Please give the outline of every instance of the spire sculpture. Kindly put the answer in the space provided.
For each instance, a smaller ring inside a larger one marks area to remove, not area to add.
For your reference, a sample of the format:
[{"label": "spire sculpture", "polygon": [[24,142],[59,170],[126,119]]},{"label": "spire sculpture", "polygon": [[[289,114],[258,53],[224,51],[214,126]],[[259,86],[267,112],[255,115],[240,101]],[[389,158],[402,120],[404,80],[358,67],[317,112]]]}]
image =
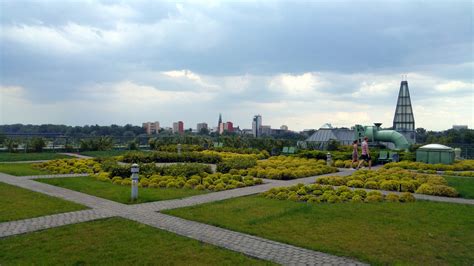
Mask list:
[{"label": "spire sculpture", "polygon": [[404,79],[401,83],[399,92],[398,97],[393,123],[393,129],[403,134],[410,140],[415,143],[415,122],[413,112],[408,85],[408,82]]}]

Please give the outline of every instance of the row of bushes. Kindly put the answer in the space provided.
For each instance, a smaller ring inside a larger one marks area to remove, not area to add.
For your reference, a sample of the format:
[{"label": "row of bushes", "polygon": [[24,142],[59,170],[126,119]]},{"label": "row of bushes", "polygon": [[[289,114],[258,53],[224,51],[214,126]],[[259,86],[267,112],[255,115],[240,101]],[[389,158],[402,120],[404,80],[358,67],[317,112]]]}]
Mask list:
[{"label": "row of bushes", "polygon": [[421,162],[413,162],[405,161],[388,163],[383,166],[386,168],[392,168],[397,167],[407,169],[420,170],[424,170],[447,171],[470,171],[474,170],[474,160],[461,160],[463,161],[458,161],[451,165],[443,164],[429,164]]},{"label": "row of bushes", "polygon": [[319,175],[329,173],[337,172],[337,169],[326,165],[325,161],[284,156],[278,156],[276,157],[272,157],[266,160],[257,161],[257,166],[251,168],[238,170],[234,169],[228,171],[232,174],[249,175],[261,178],[276,179],[286,180]]},{"label": "row of bushes", "polygon": [[53,160],[41,163],[33,164],[33,167],[38,169],[50,171],[53,174],[71,174],[75,173],[77,174],[84,173],[91,174],[101,172],[102,168],[100,163],[93,159],[61,159],[57,160]]},{"label": "row of bushes", "polygon": [[228,159],[224,160],[224,161],[217,164],[217,171],[223,173],[227,173],[231,170],[234,169],[238,170],[239,169],[245,169],[253,167],[257,165],[257,161],[256,159],[243,156],[237,156],[239,157],[235,157]]},{"label": "row of bushes", "polygon": [[395,202],[414,202],[415,200],[414,196],[410,193],[406,192],[399,195],[391,193],[385,196],[378,191],[372,191],[368,192],[360,189],[352,190],[346,186],[342,186],[335,189],[331,186],[326,185],[314,184],[309,185],[297,184],[296,186],[273,188],[261,194],[267,198],[283,200],[300,201],[311,203],[321,203],[325,202],[329,203],[350,202],[354,202],[358,203],[363,202],[380,202],[384,201]]},{"label": "row of bushes", "polygon": [[268,158],[269,156],[268,152],[264,151],[261,152],[257,154],[253,153],[242,153],[224,152],[220,152],[212,150],[205,150],[200,153],[202,154],[209,155],[218,156],[224,160],[230,159],[235,157],[242,158],[251,158],[256,160],[260,160]]},{"label": "row of bushes", "polygon": [[474,177],[474,171],[463,171],[459,172],[451,171],[446,171],[445,170],[444,175],[453,176],[457,176],[470,177]]},{"label": "row of bushes", "polygon": [[214,147],[209,149],[214,151],[221,152],[225,152],[241,154],[263,154],[266,158],[270,157],[270,154],[265,150],[260,151],[259,149],[251,148],[243,148],[223,147],[218,147],[216,148]]},{"label": "row of bushes", "polygon": [[379,189],[383,190],[405,192],[414,192],[422,194],[453,197],[458,196],[458,192],[453,188],[448,186],[447,181],[441,176],[437,175],[423,174],[417,173],[399,168],[392,169],[381,169],[377,171],[373,171],[361,170],[356,172],[349,176],[329,176],[319,178],[315,181],[319,184],[338,186],[347,186],[355,188]]},{"label": "row of bushes", "polygon": [[[254,178],[250,176],[245,177],[234,175],[217,173],[215,174],[208,174],[206,173],[201,175],[183,176],[176,176],[155,174],[149,177],[140,177],[139,182],[139,187],[160,188],[184,188],[202,190],[219,191],[250,186],[263,183],[262,179]],[[95,175],[98,180],[110,182],[121,185],[131,185],[131,178],[123,178],[120,176],[115,176],[105,172]]]},{"label": "row of bushes", "polygon": [[[186,152],[195,151],[201,151],[205,149],[201,146],[197,145],[185,144],[181,144],[181,151],[188,151]],[[178,148],[178,145],[176,144],[172,144],[168,145],[164,145],[156,147],[155,149],[159,151],[173,152],[177,152]]]},{"label": "row of bushes", "polygon": [[140,163],[163,162],[188,162],[205,163],[214,164],[222,161],[222,157],[217,154],[212,154],[200,152],[183,152],[179,153],[173,152],[156,151],[154,152],[149,152],[145,153],[141,152],[131,152],[124,155],[119,159],[123,161],[129,163]]},{"label": "row of bushes", "polygon": [[[139,163],[139,176],[148,177],[156,174],[163,175],[176,176],[180,176],[189,177],[195,175],[202,175],[205,173],[212,173],[210,166],[196,163],[189,163],[177,164],[162,166],[157,166],[153,163],[145,164]],[[105,163],[102,165],[103,171],[108,172],[113,176],[119,176],[123,178],[131,177],[131,165],[120,165],[116,163],[106,164]]]}]

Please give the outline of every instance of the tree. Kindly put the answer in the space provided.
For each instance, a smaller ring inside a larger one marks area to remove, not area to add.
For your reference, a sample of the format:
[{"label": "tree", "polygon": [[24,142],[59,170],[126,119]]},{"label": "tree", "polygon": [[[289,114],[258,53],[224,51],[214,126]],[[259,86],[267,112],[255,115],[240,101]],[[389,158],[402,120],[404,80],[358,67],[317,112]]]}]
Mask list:
[{"label": "tree", "polygon": [[15,150],[18,146],[18,143],[14,140],[10,138],[8,138],[4,140],[4,144],[8,151],[9,152],[15,152]]},{"label": "tree", "polygon": [[46,144],[43,138],[32,138],[30,142],[30,148],[35,152],[42,152],[43,150],[43,146],[44,148]]}]

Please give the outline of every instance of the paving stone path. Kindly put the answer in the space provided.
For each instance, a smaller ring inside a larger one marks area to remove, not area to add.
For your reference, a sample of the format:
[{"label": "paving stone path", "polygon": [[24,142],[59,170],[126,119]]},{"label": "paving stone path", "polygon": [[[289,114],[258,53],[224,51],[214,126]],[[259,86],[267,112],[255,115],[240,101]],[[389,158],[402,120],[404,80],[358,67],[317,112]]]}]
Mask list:
[{"label": "paving stone path", "polygon": [[[29,179],[16,177],[0,173],[0,182],[6,183],[78,203],[89,207],[92,209],[16,221],[0,223],[0,237],[4,237],[71,224],[116,216],[132,220],[211,244],[243,253],[250,256],[271,261],[282,264],[303,264],[307,265],[324,264],[350,264],[354,265],[362,263],[354,260],[305,249],[272,241],[246,234],[236,232],[155,212],[155,206],[150,204],[126,205],[74,191],[37,182]],[[211,197],[189,201],[177,201],[179,204],[168,204],[167,208],[165,203],[157,208],[161,210],[183,206],[187,206],[228,198],[258,193],[275,186],[281,186],[281,181],[273,181],[259,186],[235,189],[229,197],[220,192],[206,194]]]},{"label": "paving stone path", "polygon": [[[265,179],[263,184],[261,185],[199,195],[186,198],[133,205],[127,205],[78,192],[34,181],[38,178],[47,178],[81,176],[81,174],[16,177],[0,173],[0,182],[6,183],[85,205],[91,209],[3,223],[0,223],[0,238],[70,224],[117,216],[132,220],[221,247],[243,253],[247,255],[287,265],[303,264],[308,265],[322,264],[335,265],[361,264],[357,261],[301,248],[213,226],[159,213],[158,211],[196,205],[200,204],[254,194],[263,192],[273,187],[288,186],[300,183],[307,184],[313,183],[316,178],[329,175],[335,175],[346,176],[352,174],[354,170],[342,169],[337,173],[333,173],[316,177],[310,177],[286,181]],[[416,198],[427,200],[441,201],[466,204],[474,204],[474,200],[455,198],[436,197],[424,195],[414,194]]]}]

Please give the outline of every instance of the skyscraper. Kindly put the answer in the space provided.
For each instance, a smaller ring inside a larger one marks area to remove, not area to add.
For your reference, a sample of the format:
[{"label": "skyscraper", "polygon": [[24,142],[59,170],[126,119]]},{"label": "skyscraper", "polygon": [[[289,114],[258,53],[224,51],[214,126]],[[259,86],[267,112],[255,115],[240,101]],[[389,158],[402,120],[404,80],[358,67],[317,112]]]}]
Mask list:
[{"label": "skyscraper", "polygon": [[393,121],[393,129],[403,134],[407,139],[413,143],[415,142],[415,122],[413,112],[408,85],[408,82],[405,80],[401,82],[395,113]]},{"label": "skyscraper", "polygon": [[253,119],[252,126],[252,133],[254,137],[258,137],[261,136],[262,118],[262,116],[260,115],[255,115]]},{"label": "skyscraper", "polygon": [[217,129],[219,134],[223,134],[224,130],[224,125],[222,121],[222,116],[220,112],[219,117],[218,123],[218,127]]},{"label": "skyscraper", "polygon": [[184,133],[184,123],[181,121],[177,121],[179,122],[174,122],[173,125],[173,133],[180,133],[180,134]]}]

